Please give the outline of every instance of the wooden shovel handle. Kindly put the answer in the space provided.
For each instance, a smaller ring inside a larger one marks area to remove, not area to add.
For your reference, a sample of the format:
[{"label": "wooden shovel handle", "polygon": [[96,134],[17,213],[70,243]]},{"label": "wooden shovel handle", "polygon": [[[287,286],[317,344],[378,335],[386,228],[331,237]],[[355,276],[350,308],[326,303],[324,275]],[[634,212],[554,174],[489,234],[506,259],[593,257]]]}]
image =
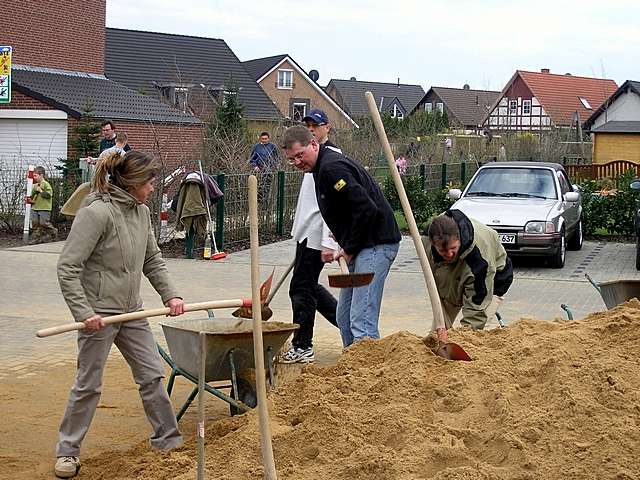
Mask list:
[{"label": "wooden shovel handle", "polygon": [[[184,305],[184,312],[214,309],[239,307],[248,306],[250,307],[252,303],[250,299],[233,299],[226,300],[203,302]],[[170,311],[170,307],[161,308],[139,311],[105,317],[103,321],[105,325],[135,320],[150,317],[168,315]],[[62,325],[39,330],[35,335],[40,338],[46,337],[76,330],[81,330],[85,328],[85,322],[76,322]]]},{"label": "wooden shovel handle", "polygon": [[[253,319],[253,339],[256,379],[257,404],[261,439],[261,449],[265,480],[276,480],[277,476],[273,451],[269,415],[267,402],[262,329],[262,322],[261,309],[255,307],[252,311]],[[256,302],[260,302],[260,294],[258,218],[257,183],[257,176],[251,175],[248,179],[248,195],[250,230],[251,272],[252,299]]]},{"label": "wooden shovel handle", "polygon": [[415,219],[410,205],[401,179],[398,171],[396,167],[394,158],[382,121],[373,96],[371,92],[366,92],[365,95],[372,118],[383,147],[390,173],[393,179],[403,210],[420,262],[431,303],[435,328],[441,341],[446,341],[447,336],[442,308],[436,284],[428,260],[426,252],[422,243]]},{"label": "wooden shovel handle", "polygon": [[341,256],[342,257],[339,257],[338,261],[340,268],[342,274],[347,275],[350,273],[348,267],[348,265],[345,258]]}]

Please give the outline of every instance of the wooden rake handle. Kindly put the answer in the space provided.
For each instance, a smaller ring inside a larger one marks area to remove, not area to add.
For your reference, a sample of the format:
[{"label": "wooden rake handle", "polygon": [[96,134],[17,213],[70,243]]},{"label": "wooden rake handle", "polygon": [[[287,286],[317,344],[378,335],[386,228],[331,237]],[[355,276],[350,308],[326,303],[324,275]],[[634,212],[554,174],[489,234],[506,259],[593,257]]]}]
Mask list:
[{"label": "wooden rake handle", "polygon": [[[241,307],[251,306],[252,302],[248,299],[233,299],[226,300],[203,302],[183,305],[185,312],[215,309]],[[170,311],[170,307],[145,310],[110,316],[103,319],[105,325],[141,319],[149,317],[168,315]],[[39,330],[36,334],[37,337],[42,338],[76,330],[82,330],[86,326],[84,322],[76,322],[62,325]]]}]

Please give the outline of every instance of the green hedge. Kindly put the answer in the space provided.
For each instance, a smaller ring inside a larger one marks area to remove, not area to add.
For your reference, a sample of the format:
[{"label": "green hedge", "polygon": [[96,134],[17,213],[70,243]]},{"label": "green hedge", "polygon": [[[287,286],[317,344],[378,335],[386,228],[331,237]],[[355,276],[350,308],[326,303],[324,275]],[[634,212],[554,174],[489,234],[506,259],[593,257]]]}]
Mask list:
[{"label": "green hedge", "polygon": [[[432,191],[425,191],[422,186],[422,180],[420,176],[416,175],[402,177],[403,183],[419,230],[422,232],[431,218],[443,212],[450,207],[453,202],[447,196],[448,189],[440,189]],[[392,177],[388,176],[383,183],[383,190],[386,197],[394,211],[402,212],[402,208],[400,202]]]},{"label": "green hedge", "polygon": [[[585,234],[590,235],[605,232],[611,235],[633,236],[634,232],[635,212],[639,205],[640,193],[630,189],[630,184],[635,178],[634,173],[631,170],[613,182],[609,179],[583,181],[579,186],[581,192],[583,211],[583,226]],[[420,175],[401,177],[419,229],[421,233],[432,217],[441,213],[451,206],[453,202],[447,196],[448,188],[432,191],[424,191]],[[394,211],[402,212],[401,205],[392,179],[389,175],[383,182],[383,190]],[[617,188],[614,194],[602,195],[600,191],[616,186],[617,182]]]},{"label": "green hedge", "polygon": [[634,232],[635,213],[637,208],[639,195],[636,191],[630,189],[630,184],[635,178],[633,171],[629,171],[617,179],[617,189],[614,194],[604,195],[598,193],[604,188],[609,188],[613,185],[610,179],[584,181],[579,186],[582,198],[583,214],[583,224],[585,233],[591,235],[603,230],[612,235],[620,235],[631,236]]}]

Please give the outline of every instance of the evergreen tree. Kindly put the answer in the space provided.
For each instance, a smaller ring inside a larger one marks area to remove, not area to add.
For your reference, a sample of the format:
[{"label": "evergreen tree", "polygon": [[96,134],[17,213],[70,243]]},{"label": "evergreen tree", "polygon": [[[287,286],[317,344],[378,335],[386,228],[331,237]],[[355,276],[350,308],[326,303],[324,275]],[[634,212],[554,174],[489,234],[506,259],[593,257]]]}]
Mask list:
[{"label": "evergreen tree", "polygon": [[75,181],[79,168],[79,159],[89,156],[96,157],[99,152],[99,143],[100,125],[93,116],[94,109],[92,103],[87,99],[81,110],[81,117],[74,129],[74,135],[70,143],[73,150],[72,156],[62,160],[63,165],[55,167],[62,171],[64,177]]},{"label": "evergreen tree", "polygon": [[232,134],[244,133],[246,127],[246,123],[243,117],[244,106],[240,102],[238,97],[239,89],[233,80],[230,80],[221,93],[220,102],[216,110],[211,127],[213,127],[219,132],[227,135]]}]

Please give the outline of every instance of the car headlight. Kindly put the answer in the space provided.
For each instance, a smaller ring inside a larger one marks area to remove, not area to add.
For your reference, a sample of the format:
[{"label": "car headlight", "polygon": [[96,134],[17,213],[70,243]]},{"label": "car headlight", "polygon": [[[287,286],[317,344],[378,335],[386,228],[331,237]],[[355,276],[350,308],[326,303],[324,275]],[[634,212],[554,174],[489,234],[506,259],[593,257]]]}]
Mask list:
[{"label": "car headlight", "polygon": [[544,234],[555,233],[555,227],[552,222],[536,221],[531,221],[526,224],[524,229],[525,233],[530,234]]}]

